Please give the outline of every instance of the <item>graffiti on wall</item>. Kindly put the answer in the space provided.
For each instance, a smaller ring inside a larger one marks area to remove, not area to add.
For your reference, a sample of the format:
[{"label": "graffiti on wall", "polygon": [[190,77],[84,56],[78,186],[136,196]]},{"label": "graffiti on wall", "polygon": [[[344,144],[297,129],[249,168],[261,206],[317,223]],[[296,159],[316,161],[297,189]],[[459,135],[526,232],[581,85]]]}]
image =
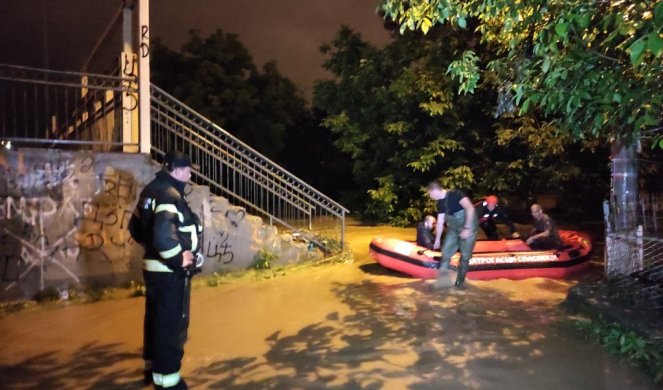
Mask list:
[{"label": "graffiti on wall", "polygon": [[133,243],[126,229],[136,198],[137,184],[132,174],[97,165],[94,158],[88,155],[44,161],[32,164],[24,162],[24,156],[19,154],[13,165],[6,162],[0,169],[0,254],[0,276],[6,292],[24,283],[37,283],[42,290],[49,279],[68,280],[79,284],[82,267],[88,273],[94,262],[128,263],[128,254]]},{"label": "graffiti on wall", "polygon": [[[11,151],[0,154],[0,300],[12,297],[27,297],[46,287],[61,287],[68,284],[109,283],[121,283],[140,277],[142,248],[132,240],[127,227],[142,185],[153,178],[152,168],[139,167],[125,155],[115,157],[82,153],[54,153],[40,152],[30,156]],[[225,268],[237,268],[248,267],[260,245],[256,240],[261,240],[260,221],[248,215],[243,209],[232,206],[223,198],[211,199],[206,191],[196,191],[190,194],[206,229],[201,246],[209,272]]]},{"label": "graffiti on wall", "polygon": [[[75,230],[74,227],[55,240],[46,233],[44,221],[53,218],[57,213],[57,204],[50,198],[22,198],[17,199],[9,197],[0,200],[0,220],[8,221],[17,220],[21,222],[19,231],[13,231],[5,226],[0,237],[0,244],[4,248],[3,252],[13,254],[9,256],[5,255],[2,281],[11,282],[6,286],[5,291],[11,289],[31,272],[36,271],[40,276],[40,288],[44,289],[44,271],[50,265],[54,265],[60,268],[75,281],[79,282],[78,278],[65,264],[66,259],[78,255],[78,249],[76,245],[72,245],[70,238]],[[19,263],[24,263],[25,269],[19,274],[21,267]],[[11,247],[21,249],[17,251],[12,251]]]},{"label": "graffiti on wall", "polygon": [[[217,263],[226,264],[231,264],[236,256],[232,250],[232,246],[229,241],[230,233],[228,230],[215,228],[213,232],[207,233],[204,240],[204,254],[207,259]],[[230,210],[225,210],[219,205],[213,203],[210,208],[212,221],[217,221],[221,218],[227,217]],[[243,210],[241,217],[238,217],[230,222],[231,226],[235,228],[239,225],[236,224],[244,218]]]}]

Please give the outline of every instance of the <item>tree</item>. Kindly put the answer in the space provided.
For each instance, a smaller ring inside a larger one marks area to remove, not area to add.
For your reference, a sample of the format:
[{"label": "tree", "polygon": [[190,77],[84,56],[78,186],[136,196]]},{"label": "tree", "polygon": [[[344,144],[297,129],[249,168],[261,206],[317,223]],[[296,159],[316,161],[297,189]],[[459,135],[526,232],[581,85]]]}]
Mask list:
[{"label": "tree", "polygon": [[[649,0],[639,2],[571,0],[560,1],[476,0],[463,1],[447,0],[382,0],[380,7],[386,16],[398,22],[401,32],[418,29],[426,34],[434,24],[445,24],[462,29],[474,23],[483,43],[494,47],[500,55],[481,67],[480,60],[472,51],[467,51],[449,66],[449,72],[460,81],[460,92],[473,92],[481,77],[493,77],[499,80],[506,101],[516,103],[521,115],[533,112],[540,113],[556,134],[564,134],[576,139],[600,138],[616,140],[615,161],[624,162],[623,168],[632,174],[635,143],[641,137],[661,130],[663,98],[663,82],[661,56],[663,49],[663,3]],[[637,194],[637,180],[616,187],[615,195],[621,204],[631,208],[634,202],[633,193]],[[634,220],[626,218],[622,228],[632,228]],[[616,174],[612,182],[617,185],[624,175]],[[661,142],[660,136],[654,141]]]},{"label": "tree", "polygon": [[[364,218],[401,224],[406,224],[420,218],[423,211],[432,211],[421,191],[431,179],[440,179],[445,186],[461,188],[478,197],[494,192],[517,199],[528,199],[535,193],[556,188],[571,188],[563,200],[577,209],[586,206],[586,200],[595,198],[579,195],[587,192],[601,196],[607,191],[606,179],[588,182],[588,169],[606,173],[604,160],[586,157],[592,151],[608,154],[596,142],[573,145],[570,136],[556,136],[551,132],[539,132],[538,127],[544,126],[533,113],[520,117],[508,116],[495,120],[497,93],[493,84],[486,82],[478,86],[475,95],[456,95],[457,85],[446,72],[456,52],[471,47],[484,58],[491,58],[490,49],[479,45],[479,36],[473,32],[454,30],[447,26],[433,28],[426,37],[411,33],[395,36],[395,40],[381,51],[370,46],[348,28],[342,28],[335,40],[321,48],[329,57],[324,66],[336,75],[336,79],[318,82],[314,93],[316,107],[328,114],[322,123],[336,133],[336,146],[352,158],[352,178],[355,188],[355,197],[343,200]],[[582,191],[591,186],[592,191]]]},{"label": "tree", "polygon": [[190,31],[190,38],[179,53],[173,51],[156,41],[153,45],[152,76],[155,83],[270,158],[278,158],[284,147],[286,134],[298,126],[298,122],[304,119],[307,114],[305,101],[293,83],[279,73],[275,63],[270,61],[262,67],[262,72],[256,68],[249,53],[239,40],[236,34],[227,34],[218,30],[206,38],[202,38],[197,31]]},{"label": "tree", "polygon": [[355,198],[346,201],[365,218],[404,224],[419,216],[423,209],[421,188],[441,171],[446,173],[445,177],[453,184],[462,184],[466,188],[474,181],[468,165],[474,150],[465,146],[476,142],[476,132],[462,126],[458,110],[454,109],[456,98],[449,87],[450,79],[441,72],[442,54],[450,50],[447,45],[411,34],[395,41],[382,51],[370,46],[349,28],[343,26],[334,41],[321,48],[329,57],[324,64],[338,79],[317,82],[314,94],[314,105],[328,114],[322,123],[336,133],[336,147],[351,157]]},{"label": "tree", "polygon": [[330,130],[321,124],[326,114],[315,108],[307,111],[305,118],[299,121],[298,125],[287,133],[285,137],[285,147],[279,161],[284,167],[304,181],[328,196],[337,200],[343,197],[347,199],[348,195],[356,190],[349,179],[352,177],[350,158],[333,145],[337,138]]},{"label": "tree", "polygon": [[315,106],[328,114],[322,123],[335,133],[337,147],[352,158],[352,178],[355,188],[354,197],[344,201],[364,218],[404,225],[420,218],[427,206],[422,190],[430,180],[439,179],[446,186],[463,189],[478,196],[492,192],[526,198],[534,191],[547,189],[553,184],[571,185],[584,175],[578,165],[578,158],[566,153],[565,147],[570,141],[569,137],[556,137],[557,148],[550,148],[549,140],[535,133],[536,117],[504,118],[496,122],[493,116],[497,94],[489,82],[479,87],[475,96],[456,95],[456,83],[445,73],[456,52],[470,47],[484,56],[490,57],[489,49],[480,45],[478,35],[469,31],[458,31],[447,27],[433,28],[426,37],[411,33],[395,37],[394,41],[382,50],[369,46],[359,35],[344,26],[332,42],[321,48],[329,56],[324,65],[337,79],[318,82],[314,96]]}]

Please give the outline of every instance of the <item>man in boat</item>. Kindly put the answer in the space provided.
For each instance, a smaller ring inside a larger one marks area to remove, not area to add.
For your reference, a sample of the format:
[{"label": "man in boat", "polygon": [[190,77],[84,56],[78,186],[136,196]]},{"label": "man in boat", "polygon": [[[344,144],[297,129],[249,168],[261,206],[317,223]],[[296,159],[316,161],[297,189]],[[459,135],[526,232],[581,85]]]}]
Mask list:
[{"label": "man in boat", "polygon": [[422,222],[419,222],[417,226],[416,243],[419,246],[424,247],[430,250],[433,250],[435,238],[432,233],[433,228],[435,227],[436,221],[435,217],[431,215],[427,215]]},{"label": "man in boat", "polygon": [[494,195],[489,195],[481,202],[475,205],[475,206],[479,220],[479,225],[484,232],[488,240],[499,240],[496,222],[501,222],[505,224],[509,230],[512,238],[519,238],[520,236],[516,230],[514,224],[510,219],[506,212],[505,208],[500,205],[498,197]]},{"label": "man in boat", "polygon": [[[462,287],[469,268],[469,263],[477,237],[478,229],[478,220],[474,206],[468,197],[460,190],[442,188],[438,182],[432,182],[427,186],[427,191],[430,198],[436,201],[437,217],[435,241],[433,246],[435,250],[441,248],[442,255],[440,263],[440,273],[436,286],[442,286],[446,284],[447,274],[451,257],[460,250],[460,258],[456,280],[454,286]],[[447,231],[442,247],[441,239],[446,221]]]},{"label": "man in boat", "polygon": [[530,209],[533,220],[533,228],[531,233],[526,242],[530,247],[532,249],[539,250],[556,249],[562,246],[560,235],[555,223],[547,214],[545,214],[539,204],[533,204]]}]

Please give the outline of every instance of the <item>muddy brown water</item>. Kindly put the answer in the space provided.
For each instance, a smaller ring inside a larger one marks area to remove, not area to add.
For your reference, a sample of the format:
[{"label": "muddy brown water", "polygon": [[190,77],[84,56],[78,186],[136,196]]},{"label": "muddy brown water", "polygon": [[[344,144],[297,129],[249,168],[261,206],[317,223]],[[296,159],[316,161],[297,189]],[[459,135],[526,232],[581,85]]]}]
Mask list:
[{"label": "muddy brown water", "polygon": [[[567,325],[571,318],[559,308],[569,288],[580,280],[531,279],[522,281],[503,280],[472,282],[464,293],[432,289],[429,282],[415,280],[384,270],[370,259],[366,250],[372,237],[379,234],[413,240],[414,230],[385,227],[348,226],[348,241],[356,256],[354,263],[310,268],[265,281],[243,280],[213,288],[205,287],[193,289],[191,322],[182,371],[191,388],[232,389],[644,389],[656,388],[640,371],[581,337]],[[4,389],[140,389],[143,298],[132,298],[11,314],[0,319],[0,387]],[[599,263],[579,279],[596,277],[601,272]]]}]

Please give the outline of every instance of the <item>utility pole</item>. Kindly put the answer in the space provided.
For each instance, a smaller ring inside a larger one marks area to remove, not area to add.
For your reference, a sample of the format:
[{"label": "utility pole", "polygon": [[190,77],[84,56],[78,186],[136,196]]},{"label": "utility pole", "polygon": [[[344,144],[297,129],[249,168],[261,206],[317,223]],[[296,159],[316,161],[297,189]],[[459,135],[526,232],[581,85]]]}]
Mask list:
[{"label": "utility pole", "polygon": [[149,0],[138,0],[138,62],[139,102],[139,118],[140,140],[140,153],[146,154],[150,155],[151,145],[151,141],[150,137],[151,129],[151,100],[150,87],[151,83],[150,78],[150,34],[149,11]]}]

